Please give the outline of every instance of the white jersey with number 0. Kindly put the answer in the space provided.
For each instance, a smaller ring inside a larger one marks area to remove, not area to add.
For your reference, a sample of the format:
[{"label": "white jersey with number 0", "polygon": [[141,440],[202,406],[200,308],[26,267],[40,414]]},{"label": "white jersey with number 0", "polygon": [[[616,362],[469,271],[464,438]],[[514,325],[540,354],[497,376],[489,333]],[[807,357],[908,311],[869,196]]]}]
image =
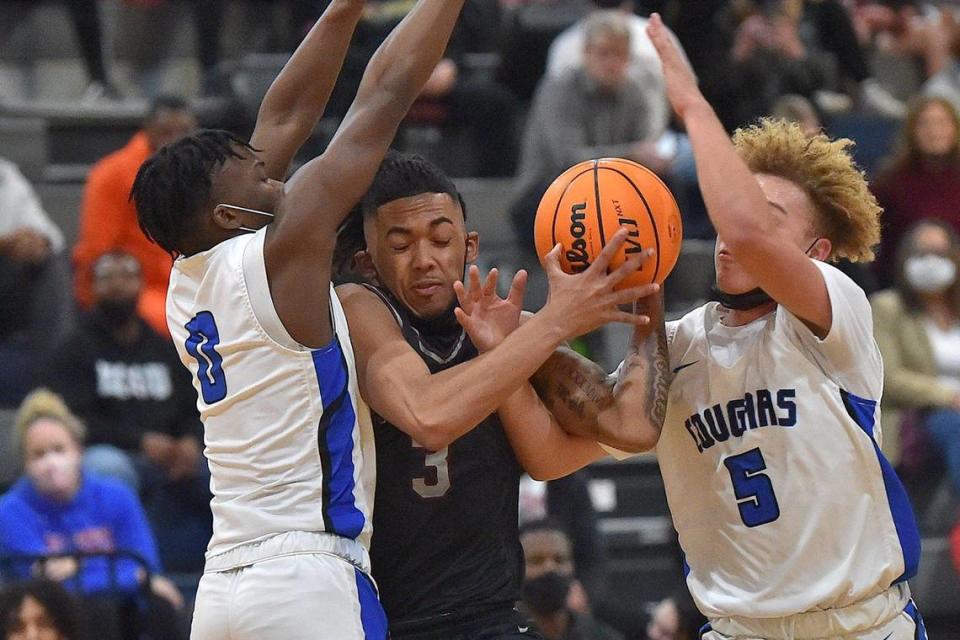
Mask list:
[{"label": "white jersey with number 0", "polygon": [[330,302],[335,338],[325,349],[308,349],[297,344],[284,328],[273,305],[267,281],[263,250],[266,230],[225,241],[205,252],[175,260],[167,300],[168,325],[182,360],[193,375],[204,430],[205,452],[211,471],[213,534],[207,553],[207,561],[246,544],[291,531],[332,533],[368,548],[375,477],[373,434],[369,413],[358,393],[353,355],[345,315],[331,286]]},{"label": "white jersey with number 0", "polygon": [[733,328],[720,324],[718,304],[709,303],[668,326],[670,366],[674,371],[665,424],[657,449],[668,500],[688,568],[687,583],[701,610],[709,617],[780,618],[816,609],[843,607],[877,594],[915,574],[919,557],[919,538],[910,504],[897,477],[880,452],[879,403],[883,385],[882,359],[873,337],[871,309],[863,291],[837,268],[815,261],[826,282],[832,306],[832,327],[822,341],[783,306],[749,325]]}]

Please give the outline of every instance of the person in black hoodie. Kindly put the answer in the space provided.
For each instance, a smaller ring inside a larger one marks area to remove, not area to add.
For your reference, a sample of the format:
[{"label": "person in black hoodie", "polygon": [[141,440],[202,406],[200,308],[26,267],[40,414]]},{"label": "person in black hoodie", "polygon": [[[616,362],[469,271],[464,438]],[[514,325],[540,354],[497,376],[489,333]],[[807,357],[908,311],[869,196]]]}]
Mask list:
[{"label": "person in black hoodie", "polygon": [[172,532],[170,527],[157,527],[158,541],[165,563],[186,570],[202,562],[202,551],[210,532],[209,473],[202,455],[202,432],[190,376],[180,364],[173,345],[154,331],[135,311],[142,286],[140,266],[135,258],[118,250],[102,255],[94,264],[94,306],[67,338],[54,350],[40,381],[63,397],[72,411],[87,425],[89,446],[84,459],[86,470],[120,479],[141,496],[151,520],[157,523],[176,521],[184,524]]}]

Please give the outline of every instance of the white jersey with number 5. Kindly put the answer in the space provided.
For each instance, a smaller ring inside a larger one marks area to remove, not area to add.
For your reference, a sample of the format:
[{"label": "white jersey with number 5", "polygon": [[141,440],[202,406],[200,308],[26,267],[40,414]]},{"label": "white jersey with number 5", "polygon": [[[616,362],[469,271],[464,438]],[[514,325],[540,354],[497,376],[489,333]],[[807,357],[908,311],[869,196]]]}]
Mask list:
[{"label": "white jersey with number 5", "polygon": [[[208,571],[225,552],[287,532],[328,532],[359,544],[363,558],[349,557],[367,570],[375,475],[373,435],[369,413],[357,390],[354,358],[344,312],[331,286],[330,302],[335,338],[325,349],[308,349],[297,344],[285,330],[272,303],[264,263],[265,230],[227,240],[205,252],[175,260],[167,300],[168,325],[183,362],[193,374],[205,436],[205,452],[211,471],[213,534],[207,553]],[[256,551],[244,555],[245,560],[256,560]],[[279,551],[262,544],[264,554]]]},{"label": "white jersey with number 5", "polygon": [[832,326],[823,341],[783,306],[744,327],[728,327],[720,324],[718,304],[709,303],[668,326],[670,365],[675,372],[663,431],[657,450],[668,499],[688,568],[687,583],[700,609],[709,617],[780,618],[811,610],[844,607],[880,593],[916,573],[920,543],[911,506],[893,470],[880,451],[879,403],[883,386],[882,359],[873,337],[871,309],[863,291],[837,268],[815,261],[826,282],[832,307]]}]

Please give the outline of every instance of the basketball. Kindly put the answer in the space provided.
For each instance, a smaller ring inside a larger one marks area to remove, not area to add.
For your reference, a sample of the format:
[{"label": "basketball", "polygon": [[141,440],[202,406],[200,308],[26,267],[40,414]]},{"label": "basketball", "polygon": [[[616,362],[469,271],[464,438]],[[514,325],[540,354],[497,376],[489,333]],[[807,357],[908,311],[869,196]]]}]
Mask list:
[{"label": "basketball", "polygon": [[583,162],[574,166],[557,178],[547,190],[540,203],[535,220],[534,234],[537,253],[542,262],[547,253],[558,243],[562,245],[560,263],[566,273],[577,273],[587,269],[619,227],[626,227],[630,233],[626,242],[609,267],[614,270],[631,256],[653,246],[656,253],[635,272],[618,284],[618,289],[663,282],[675,266],[682,244],[682,222],[678,206],[671,192],[656,174],[640,164],[622,159],[601,159]]}]

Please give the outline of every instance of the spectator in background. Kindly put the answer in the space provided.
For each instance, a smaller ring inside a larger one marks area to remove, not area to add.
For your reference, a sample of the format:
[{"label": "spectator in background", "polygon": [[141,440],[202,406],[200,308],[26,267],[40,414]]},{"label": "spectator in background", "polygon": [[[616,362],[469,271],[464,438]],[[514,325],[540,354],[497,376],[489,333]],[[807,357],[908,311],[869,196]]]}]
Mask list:
[{"label": "spectator in background", "polygon": [[559,78],[545,78],[535,96],[523,142],[516,200],[511,210],[511,216],[523,246],[533,251],[533,221],[538,204],[549,184],[561,173],[578,162],[600,157],[623,157],[642,161],[648,157],[648,143],[654,141],[661,131],[651,129],[650,98],[644,87],[629,74],[631,43],[631,32],[627,17],[618,10],[594,12],[584,26],[584,67]]},{"label": "spectator in background", "polygon": [[500,49],[501,60],[497,76],[500,83],[507,87],[518,98],[526,102],[530,100],[544,74],[549,47],[557,36],[584,16],[588,9],[588,3],[583,0],[498,0],[503,16],[503,35]]},{"label": "spectator in background", "polygon": [[48,217],[31,185],[13,163],[0,158],[0,406],[15,407],[31,388],[36,367],[49,351],[52,342],[58,341],[69,327],[71,300],[63,295],[67,269],[60,255],[64,246],[63,234]]},{"label": "spectator in background", "polygon": [[190,133],[198,127],[197,120],[185,101],[178,97],[162,96],[152,103],[142,129],[121,149],[107,156],[94,166],[88,178],[81,208],[79,233],[73,256],[75,276],[75,295],[82,308],[88,309],[93,303],[92,278],[92,265],[102,254],[115,249],[126,251],[141,263],[145,286],[138,304],[138,312],[160,335],[167,335],[165,300],[172,260],[168,254],[145,238],[138,225],[135,207],[130,200],[130,192],[140,165],[158,149]]},{"label": "spectator in background", "polygon": [[623,636],[618,632],[593,618],[590,614],[585,592],[575,576],[571,542],[565,532],[557,525],[548,520],[540,520],[526,524],[521,530],[520,538],[526,564],[522,606],[526,609],[541,633],[546,640],[622,640]]},{"label": "spectator in background", "polygon": [[592,15],[602,10],[618,10],[624,15],[623,19],[630,32],[630,56],[629,73],[646,91],[649,108],[646,114],[650,121],[644,126],[653,140],[665,132],[670,119],[670,110],[666,98],[664,82],[659,59],[646,31],[648,20],[635,14],[635,3],[631,0],[592,0],[596,8],[593,12],[560,34],[553,42],[548,52],[547,65],[547,77],[559,78],[570,72],[583,69],[584,63],[586,28]]},{"label": "spectator in background", "polygon": [[885,227],[877,269],[882,286],[890,286],[893,282],[894,253],[904,236],[906,229],[920,219],[935,219],[944,221],[955,230],[960,230],[960,123],[957,113],[945,99],[934,97],[924,97],[918,99],[912,106],[905,121],[896,150],[885,168],[872,186],[879,202],[885,209],[884,221]]},{"label": "spectator in background", "polygon": [[3,626],[3,640],[82,640],[89,636],[81,635],[80,614],[77,604],[69,592],[55,582],[47,580],[38,580],[25,583],[10,585],[0,591],[0,622]]},{"label": "spectator in background", "polygon": [[[202,429],[189,373],[181,366],[172,344],[149,327],[135,312],[142,287],[141,268],[131,255],[113,251],[97,259],[93,269],[93,307],[70,336],[58,346],[46,368],[44,383],[64,397],[68,405],[88,425],[90,447],[86,455],[86,467],[93,472],[116,477],[141,495],[157,531],[166,565],[183,571],[202,568],[203,553],[211,531],[209,473],[202,455]],[[165,526],[177,521],[178,527]]]},{"label": "spectator in background", "polygon": [[813,136],[821,132],[822,128],[822,123],[818,114],[812,103],[801,95],[788,94],[780,97],[774,104],[770,115],[775,118],[798,123],[806,135]]},{"label": "spectator in background", "polygon": [[[894,288],[876,294],[871,298],[876,339],[884,360],[884,391],[882,405],[885,416],[893,417],[895,411],[911,410],[944,458],[956,495],[960,498],[960,283],[957,279],[957,269],[960,264],[960,240],[952,226],[938,220],[925,220],[916,224],[903,238],[897,252]],[[898,419],[885,421],[884,451],[893,454],[891,462],[899,458],[896,426]]]},{"label": "spectator in background", "polygon": [[725,126],[730,129],[750,123],[770,112],[776,99],[785,94],[798,94],[811,99],[817,91],[833,88],[834,82],[834,63],[829,54],[801,38],[800,25],[803,14],[803,4],[784,0],[769,0],[756,3],[756,9],[746,16],[736,28],[732,48],[725,63],[711,70],[711,98]]},{"label": "spectator in background", "polygon": [[[155,543],[143,511],[135,495],[121,484],[83,472],[81,468],[84,427],[58,396],[46,390],[38,390],[26,398],[17,415],[14,425],[26,474],[0,499],[0,556],[42,556],[76,553],[109,553],[120,551],[135,553],[145,560],[150,570],[151,609],[154,613],[152,637],[177,638],[175,609],[183,608],[182,598],[174,585],[160,574],[160,565]],[[103,558],[89,558],[81,564],[72,557],[56,557],[38,565],[21,563],[12,565],[13,573],[24,579],[37,570],[85,597],[118,597],[120,603],[132,602],[134,609],[141,584],[148,576],[140,565],[128,559],[119,559],[112,563]]]},{"label": "spectator in background", "polygon": [[949,16],[949,20],[945,20],[945,29],[949,29],[946,35],[949,54],[942,67],[925,82],[922,88],[922,94],[930,96],[939,96],[949,101],[956,110],[960,111],[960,26],[952,15],[944,12],[944,17]]},{"label": "spectator in background", "polygon": [[647,627],[647,640],[697,640],[701,637],[699,631],[707,623],[707,619],[700,613],[688,592],[684,590],[683,592],[665,599],[655,605],[651,612],[651,617]]}]

